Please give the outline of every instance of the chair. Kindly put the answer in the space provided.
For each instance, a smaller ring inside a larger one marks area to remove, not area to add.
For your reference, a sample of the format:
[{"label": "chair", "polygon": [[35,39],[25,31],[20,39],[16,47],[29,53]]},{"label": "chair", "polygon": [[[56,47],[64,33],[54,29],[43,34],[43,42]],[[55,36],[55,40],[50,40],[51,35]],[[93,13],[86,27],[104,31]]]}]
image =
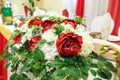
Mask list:
[{"label": "chair", "polygon": [[[114,22],[109,13],[107,13],[101,16],[98,16],[93,19],[90,26],[90,32],[101,32],[102,30],[101,31],[102,27],[103,26],[109,25],[110,26],[110,30],[109,33],[110,35],[112,31],[114,26]],[[111,20],[107,21],[106,22],[108,23],[105,23],[105,20],[102,19],[106,19],[104,18],[109,18]],[[103,22],[103,21],[104,21],[104,22]]]}]

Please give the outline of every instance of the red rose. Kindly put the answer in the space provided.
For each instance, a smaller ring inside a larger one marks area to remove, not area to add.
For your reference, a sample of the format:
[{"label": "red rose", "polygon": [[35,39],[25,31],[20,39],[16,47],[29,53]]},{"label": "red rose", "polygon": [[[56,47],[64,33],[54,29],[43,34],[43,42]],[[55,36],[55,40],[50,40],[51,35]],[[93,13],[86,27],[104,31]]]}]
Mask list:
[{"label": "red rose", "polygon": [[16,44],[20,42],[21,40],[21,34],[17,34],[19,35],[15,36],[13,40],[14,40],[14,44]]},{"label": "red rose", "polygon": [[38,19],[33,19],[35,20],[30,20],[28,24],[29,28],[30,27],[33,25],[41,26],[40,25],[42,24],[42,20]]},{"label": "red rose", "polygon": [[58,51],[61,57],[62,56],[63,57],[76,56],[78,52],[81,52],[81,45],[83,42],[82,41],[82,37],[76,34],[72,33],[65,33],[67,34],[63,33],[62,33],[57,40],[56,45]]},{"label": "red rose", "polygon": [[43,32],[49,29],[54,25],[58,22],[57,21],[47,20],[46,20],[42,23],[43,31]]},{"label": "red rose", "polygon": [[72,25],[74,29],[76,28],[77,24],[74,20],[68,19],[64,19],[62,22],[66,24],[68,24]]},{"label": "red rose", "polygon": [[17,26],[20,28],[22,27],[22,25],[26,22],[24,21],[20,22],[21,23]]},{"label": "red rose", "polygon": [[28,43],[28,49],[31,51],[33,51],[35,46],[41,39],[41,37],[39,36],[35,36],[33,37],[32,37],[30,41]]}]

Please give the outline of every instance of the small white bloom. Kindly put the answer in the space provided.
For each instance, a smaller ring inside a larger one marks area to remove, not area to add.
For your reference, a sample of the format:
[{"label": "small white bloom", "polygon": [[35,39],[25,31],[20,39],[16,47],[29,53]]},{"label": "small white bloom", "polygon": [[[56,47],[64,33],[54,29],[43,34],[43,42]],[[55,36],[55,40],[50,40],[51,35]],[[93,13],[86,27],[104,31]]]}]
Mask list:
[{"label": "small white bloom", "polygon": [[28,25],[29,21],[28,20],[25,24],[24,23],[20,29],[21,32],[26,32],[28,29]]},{"label": "small white bloom", "polygon": [[64,30],[61,32],[66,33],[71,32],[75,32],[75,30],[72,25],[63,23],[60,25],[64,26]]},{"label": "small white bloom", "polygon": [[25,35],[28,41],[29,40],[32,38],[32,29],[28,29]]},{"label": "small white bloom", "polygon": [[25,43],[27,39],[25,35],[24,35],[21,40],[20,42],[23,44]]},{"label": "small white bloom", "polygon": [[86,30],[86,29],[83,25],[79,25],[79,23],[76,28],[76,31],[79,32],[85,32]]},{"label": "small white bloom", "polygon": [[14,47],[16,47],[18,49],[23,46],[23,45],[19,43],[20,44],[15,44]]},{"label": "small white bloom", "polygon": [[43,47],[39,48],[44,52],[45,56],[45,59],[48,60],[54,60],[55,56],[59,55],[57,51],[55,43],[52,45],[45,44],[41,46]]},{"label": "small white bloom", "polygon": [[83,39],[82,49],[82,53],[81,51],[79,54],[80,55],[87,57],[92,51],[94,47],[94,45],[91,37],[88,32],[82,32],[84,33],[79,33],[80,37],[81,35]]},{"label": "small white bloom", "polygon": [[98,60],[94,59],[91,61],[96,64],[97,62],[98,64]]},{"label": "small white bloom", "polygon": [[49,30],[45,31],[42,35],[42,39],[44,39],[48,41],[46,42],[55,41],[57,38],[57,34],[56,36],[50,28]]},{"label": "small white bloom", "polygon": [[49,17],[45,16],[47,17],[43,17],[42,20],[42,21],[49,20]]}]

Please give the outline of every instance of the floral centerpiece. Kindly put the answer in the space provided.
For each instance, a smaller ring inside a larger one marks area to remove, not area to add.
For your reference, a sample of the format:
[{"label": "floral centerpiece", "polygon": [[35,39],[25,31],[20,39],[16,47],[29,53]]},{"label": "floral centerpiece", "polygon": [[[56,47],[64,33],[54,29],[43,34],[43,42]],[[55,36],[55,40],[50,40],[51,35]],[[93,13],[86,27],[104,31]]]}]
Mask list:
[{"label": "floral centerpiece", "polygon": [[[12,74],[10,78],[10,80],[33,80],[37,78],[39,79],[37,80],[78,80],[80,79],[87,80],[90,74],[94,75],[93,76],[93,80],[101,80],[103,79],[110,80],[112,76],[112,72],[116,72],[116,69],[111,62],[101,56],[96,54],[92,51],[94,47],[94,45],[92,39],[89,34],[89,33],[85,27],[84,28],[82,18],[76,16],[73,20],[65,17],[49,16],[45,15],[47,16],[41,16],[30,19],[28,21],[24,21],[20,23],[18,27],[13,33],[6,47],[5,52],[7,53],[6,58],[8,62],[5,67],[11,67],[11,70]],[[27,74],[30,73],[33,75],[33,79]]]}]

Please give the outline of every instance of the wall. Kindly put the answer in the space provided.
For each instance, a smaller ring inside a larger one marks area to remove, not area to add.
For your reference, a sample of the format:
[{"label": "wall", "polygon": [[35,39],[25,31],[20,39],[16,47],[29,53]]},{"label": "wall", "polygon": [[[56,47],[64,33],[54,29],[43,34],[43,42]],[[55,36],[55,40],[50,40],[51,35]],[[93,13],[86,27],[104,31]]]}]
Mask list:
[{"label": "wall", "polygon": [[[38,2],[37,4],[39,8],[44,9],[48,11],[57,11],[61,13],[62,9],[62,0],[40,0],[39,4]],[[12,4],[13,4],[13,8],[14,12],[15,12],[19,14],[24,13],[23,6],[22,4],[24,3],[28,4],[28,0],[11,0]]]},{"label": "wall", "polygon": [[62,0],[40,0],[42,1],[38,4],[40,8],[45,9],[48,11],[56,11],[61,12],[62,10]]}]

